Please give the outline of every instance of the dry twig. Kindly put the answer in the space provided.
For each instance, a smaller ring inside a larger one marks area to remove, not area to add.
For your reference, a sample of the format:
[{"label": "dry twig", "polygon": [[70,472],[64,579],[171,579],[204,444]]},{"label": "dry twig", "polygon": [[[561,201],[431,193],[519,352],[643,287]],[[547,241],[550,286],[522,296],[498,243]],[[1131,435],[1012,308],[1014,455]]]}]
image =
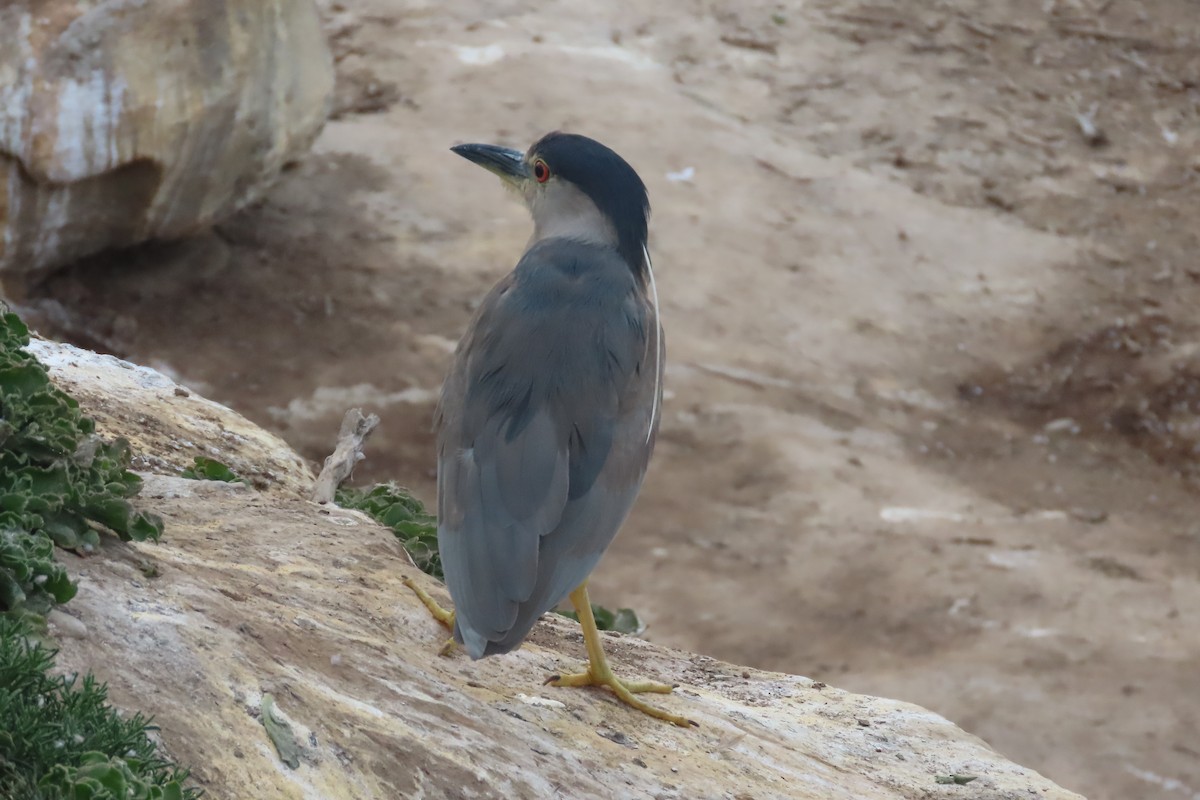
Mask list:
[{"label": "dry twig", "polygon": [[365,442],[380,421],[376,414],[363,415],[360,409],[354,408],[347,411],[341,424],[334,452],[326,458],[320,474],[315,483],[313,494],[313,501],[322,504],[331,502],[339,485],[349,477],[358,461],[364,458],[362,451]]}]

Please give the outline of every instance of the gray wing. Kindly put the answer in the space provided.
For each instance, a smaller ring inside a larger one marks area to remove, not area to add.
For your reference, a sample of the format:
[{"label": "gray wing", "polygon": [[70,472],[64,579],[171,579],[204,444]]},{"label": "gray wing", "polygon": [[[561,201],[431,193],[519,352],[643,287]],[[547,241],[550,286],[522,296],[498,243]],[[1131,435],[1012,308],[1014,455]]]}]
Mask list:
[{"label": "gray wing", "polygon": [[537,619],[586,579],[615,535],[639,491],[653,442],[650,429],[660,342],[657,319],[627,266],[611,250],[553,239],[531,248],[513,273],[487,296],[460,347],[445,385],[439,412],[439,550],[457,616],[456,635],[473,657],[509,651],[519,644]]}]

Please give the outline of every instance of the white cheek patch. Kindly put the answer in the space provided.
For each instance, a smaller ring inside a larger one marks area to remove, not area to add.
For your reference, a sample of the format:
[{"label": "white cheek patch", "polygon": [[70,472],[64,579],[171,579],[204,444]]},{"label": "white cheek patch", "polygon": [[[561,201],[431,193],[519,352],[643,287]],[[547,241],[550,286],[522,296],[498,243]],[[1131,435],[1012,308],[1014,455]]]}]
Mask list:
[{"label": "white cheek patch", "polygon": [[561,238],[600,245],[616,249],[619,244],[616,230],[587,194],[569,182],[552,178],[542,185],[529,180],[526,199],[534,219],[535,227],[533,242],[549,238]]}]

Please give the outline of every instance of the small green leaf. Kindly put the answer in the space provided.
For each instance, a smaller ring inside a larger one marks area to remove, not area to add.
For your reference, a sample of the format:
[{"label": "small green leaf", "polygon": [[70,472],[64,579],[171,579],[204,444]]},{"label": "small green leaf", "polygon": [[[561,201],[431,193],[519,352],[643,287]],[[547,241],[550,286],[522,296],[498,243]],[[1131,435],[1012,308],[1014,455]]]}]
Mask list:
[{"label": "small green leaf", "polygon": [[591,606],[593,615],[597,626],[599,630],[606,631],[612,630],[615,619],[615,614],[607,608],[593,603]]},{"label": "small green leaf", "polygon": [[425,522],[412,520],[410,513],[403,522],[391,523],[383,522],[390,527],[393,527],[396,534],[403,537],[410,538],[423,539],[431,537],[436,541],[436,528]]},{"label": "small green leaf", "polygon": [[0,385],[4,386],[6,393],[10,392],[26,397],[31,397],[44,388],[48,381],[46,373],[37,363],[0,369]]},{"label": "small green leaf", "polygon": [[16,313],[9,312],[0,315],[0,332],[1,336],[0,343],[10,345],[14,347],[26,347],[29,343],[29,337],[28,328],[21,320]]},{"label": "small green leaf", "polygon": [[44,521],[43,529],[56,545],[65,549],[77,549],[82,543],[81,532],[78,528],[87,528],[84,524],[72,525],[73,520],[64,515],[56,519]]},{"label": "small green leaf", "polygon": [[401,523],[408,523],[413,519],[413,515],[411,511],[401,503],[395,503],[389,507],[378,517],[378,521],[387,526],[394,527]]},{"label": "small green leaf", "polygon": [[78,588],[70,579],[65,570],[61,566],[54,564],[51,571],[42,587],[57,603],[62,604],[67,602],[76,595]]},{"label": "small green leaf", "polygon": [[612,629],[625,634],[637,636],[644,632],[646,626],[639,618],[634,610],[627,608],[621,608],[616,612]]},{"label": "small green leaf", "polygon": [[110,763],[103,753],[92,753],[91,763],[85,763],[79,770],[77,780],[84,779],[94,781],[114,797],[119,798],[125,797],[130,790],[122,770],[123,764],[119,766],[115,763]]},{"label": "small green leaf", "polygon": [[139,512],[135,516],[129,532],[131,538],[135,541],[144,541],[148,540],[157,541],[162,535],[164,528],[164,522],[160,516],[147,512]]},{"label": "small green leaf", "polygon": [[962,774],[952,774],[950,775],[944,775],[936,776],[935,781],[940,784],[965,785],[977,779],[977,776]]},{"label": "small green leaf", "polygon": [[186,469],[181,473],[182,477],[189,479],[247,483],[247,482],[226,465],[214,459],[202,456],[196,456],[193,460],[193,466]]},{"label": "small green leaf", "polygon": [[131,505],[124,499],[107,495],[94,499],[84,508],[84,512],[87,517],[101,523],[119,534],[126,534],[121,538],[126,538],[131,528],[132,517],[134,513]]},{"label": "small green leaf", "polygon": [[[633,635],[639,635],[645,630],[645,626],[632,609],[624,608],[614,612],[594,602],[591,606],[597,629],[603,631],[613,631]],[[577,612],[570,610],[562,610],[555,612],[560,615],[574,620],[579,621]]]},{"label": "small green leaf", "polygon": [[15,493],[6,494],[0,495],[0,512],[9,512],[15,514],[20,514],[24,512],[28,506],[28,497]]},{"label": "small green leaf", "polygon": [[0,608],[11,609],[20,605],[27,596],[10,570],[0,567]]},{"label": "small green leaf", "polygon": [[274,698],[269,694],[264,694],[261,705],[262,722],[282,761],[292,769],[298,769],[300,762],[300,749],[296,742],[291,726],[285,721],[279,719],[274,716]]}]

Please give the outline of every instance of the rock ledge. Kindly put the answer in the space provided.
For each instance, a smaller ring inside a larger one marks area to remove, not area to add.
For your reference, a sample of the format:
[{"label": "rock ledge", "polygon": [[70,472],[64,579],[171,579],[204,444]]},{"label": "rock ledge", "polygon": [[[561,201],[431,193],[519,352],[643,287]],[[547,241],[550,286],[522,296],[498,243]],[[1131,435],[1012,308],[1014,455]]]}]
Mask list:
[{"label": "rock ledge", "polygon": [[[681,688],[658,701],[699,721],[703,727],[687,732],[631,712],[601,692],[543,688],[545,675],[580,667],[582,640],[573,622],[549,617],[517,654],[478,661],[435,655],[445,636],[400,581],[418,573],[387,531],[356,512],[317,506],[304,499],[312,477],[286,445],[225,408],[197,399],[208,422],[201,427],[169,378],[64,345],[37,342],[36,352],[108,435],[126,435],[150,457],[150,469],[172,470],[182,439],[231,463],[270,462],[276,479],[265,490],[149,474],[140,503],[163,515],[168,526],[162,544],[107,545],[93,558],[62,557],[80,584],[80,593],[65,609],[87,629],[60,638],[62,669],[96,671],[117,705],[153,714],[171,755],[190,767],[210,798],[582,797],[871,799],[964,797],[1003,800],[1079,797],[1010,762],[938,715],[910,704],[842,692],[802,677],[756,671],[614,635],[607,645],[620,674],[674,680]],[[276,714],[290,720],[302,751],[298,770],[283,765],[260,722],[262,696],[275,698]],[[956,774],[978,776],[967,786],[940,784],[936,778]],[[132,374],[143,391],[129,392]]]}]

